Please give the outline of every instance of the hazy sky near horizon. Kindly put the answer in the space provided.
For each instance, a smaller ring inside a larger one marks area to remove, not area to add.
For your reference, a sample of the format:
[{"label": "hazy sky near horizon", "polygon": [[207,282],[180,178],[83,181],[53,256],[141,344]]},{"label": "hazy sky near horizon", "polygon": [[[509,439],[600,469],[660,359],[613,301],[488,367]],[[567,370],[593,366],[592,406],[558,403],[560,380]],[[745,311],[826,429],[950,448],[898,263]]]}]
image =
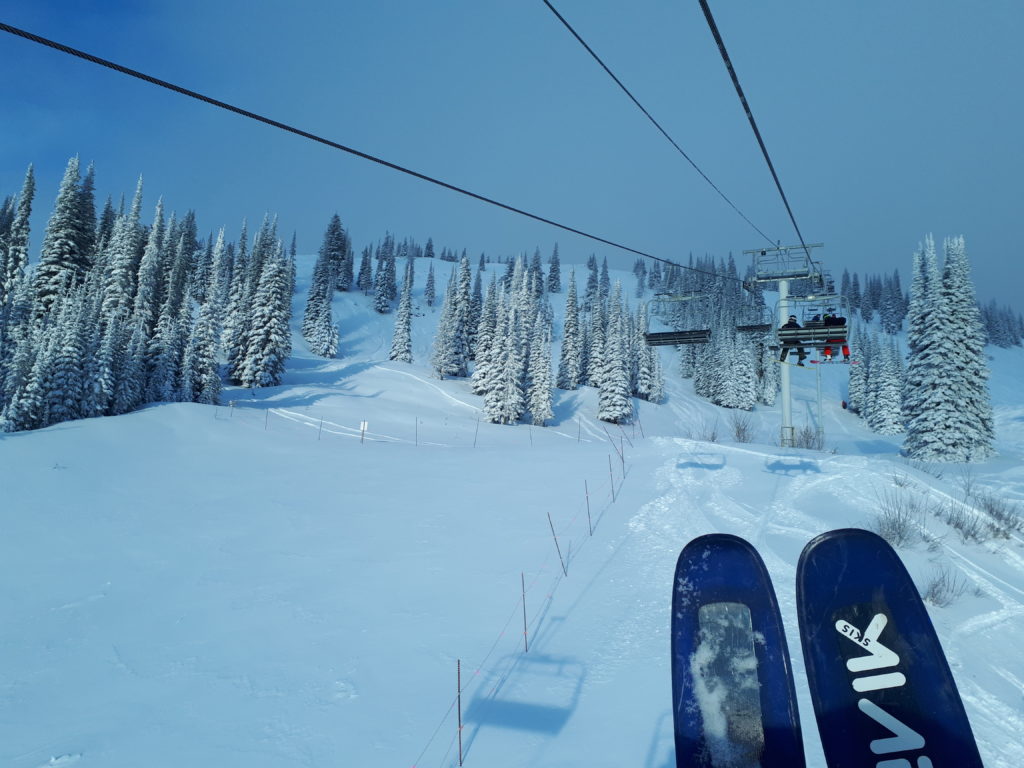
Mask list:
[{"label": "hazy sky near horizon", "polygon": [[[540,0],[322,2],[101,0],[0,0],[0,20],[540,215],[667,259],[707,254],[725,256],[767,244],[687,163],[625,97]],[[819,254],[832,272],[900,272],[907,284],[912,253],[926,234],[965,236],[979,296],[1022,308],[1024,265],[1016,231],[1024,210],[1024,53],[1024,2],[959,3],[934,0],[757,3],[716,1],[712,10],[806,241],[826,244]],[[31,247],[36,255],[64,166],[72,154],[96,165],[98,201],[130,194],[143,174],[147,223],[158,197],[178,213],[194,208],[203,233],[224,226],[233,238],[243,217],[257,224],[266,211],[279,216],[282,237],[297,233],[300,252],[316,251],[331,213],[339,213],[358,250],[386,233],[494,256],[541,249],[546,258],[557,241],[563,261],[583,261],[591,252],[628,266],[635,257],[0,32],[0,197],[18,192],[28,163],[35,163],[38,183]],[[696,0],[551,0],[695,162],[760,230],[786,245],[798,241]]]}]

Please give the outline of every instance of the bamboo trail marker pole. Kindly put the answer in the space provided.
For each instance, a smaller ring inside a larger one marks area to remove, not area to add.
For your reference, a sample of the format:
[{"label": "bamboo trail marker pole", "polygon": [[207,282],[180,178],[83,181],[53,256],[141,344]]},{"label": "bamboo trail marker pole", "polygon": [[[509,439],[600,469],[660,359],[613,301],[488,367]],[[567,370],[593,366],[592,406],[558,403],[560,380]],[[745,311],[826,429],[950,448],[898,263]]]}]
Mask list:
[{"label": "bamboo trail marker pole", "polygon": [[616,499],[615,490],[614,479],[612,467],[612,460],[611,455],[608,455],[609,473],[610,480],[611,484],[611,492],[612,498],[613,504]]},{"label": "bamboo trail marker pole", "polygon": [[588,527],[591,538],[593,534],[589,496],[589,491],[586,479],[584,480],[585,490],[586,503],[588,522]]},{"label": "bamboo trail marker pole", "polygon": [[321,419],[320,422],[318,432],[318,438],[317,436],[318,442],[321,438],[321,436],[323,424],[323,419]]},{"label": "bamboo trail marker pole", "polygon": [[551,517],[550,512],[547,513],[552,533],[562,568],[564,574],[567,578],[567,572],[566,565],[561,553],[560,548]]},{"label": "bamboo trail marker pole", "polygon": [[529,641],[526,632],[526,574],[519,570],[519,578],[522,583],[522,653],[529,653]]},{"label": "bamboo trail marker pole", "polygon": [[364,443],[366,433],[368,429],[368,421],[360,421],[360,428],[361,438],[360,440],[361,444]]},{"label": "bamboo trail marker pole", "polygon": [[461,698],[461,659],[457,660],[457,679],[458,721],[458,735],[459,757],[459,766],[463,766],[462,723]]}]

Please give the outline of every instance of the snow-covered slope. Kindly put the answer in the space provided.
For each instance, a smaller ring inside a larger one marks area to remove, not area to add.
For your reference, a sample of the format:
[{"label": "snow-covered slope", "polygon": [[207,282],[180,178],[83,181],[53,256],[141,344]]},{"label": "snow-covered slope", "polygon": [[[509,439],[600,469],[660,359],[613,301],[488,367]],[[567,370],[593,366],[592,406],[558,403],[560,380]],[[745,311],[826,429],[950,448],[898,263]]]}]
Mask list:
[{"label": "snow-covered slope", "polygon": [[[334,303],[344,331],[340,359],[311,359],[299,338],[284,385],[256,392],[228,391],[234,406],[157,405],[126,416],[61,424],[41,431],[0,436],[0,580],[0,766],[168,766],[457,766],[457,668],[461,669],[464,756],[467,766],[673,766],[668,640],[672,572],[678,551],[694,536],[715,530],[739,534],[758,546],[776,585],[794,658],[809,765],[823,766],[800,654],[794,608],[794,567],[803,544],[825,529],[872,525],[887,498],[940,502],[960,498],[965,481],[1024,504],[1024,406],[1020,394],[1024,352],[995,350],[991,367],[1000,457],[974,468],[913,466],[898,456],[900,439],[874,435],[842,407],[844,367],[794,369],[796,423],[815,417],[820,374],[827,445],[823,452],[777,448],[778,410],[754,412],[755,442],[733,443],[728,413],[694,397],[665,350],[668,400],[662,407],[639,402],[639,424],[621,429],[597,421],[595,391],[558,392],[552,427],[498,426],[479,421],[481,401],[461,382],[432,378],[427,361],[438,310],[420,306],[414,322],[415,363],[388,363],[392,316],[377,316],[359,294],[340,294]],[[956,531],[928,513],[920,521],[932,535],[900,550],[922,590],[943,569],[967,588],[950,606],[930,607],[988,767],[1024,766],[1024,539],[964,544]],[[300,262],[300,289],[312,263]]]}]

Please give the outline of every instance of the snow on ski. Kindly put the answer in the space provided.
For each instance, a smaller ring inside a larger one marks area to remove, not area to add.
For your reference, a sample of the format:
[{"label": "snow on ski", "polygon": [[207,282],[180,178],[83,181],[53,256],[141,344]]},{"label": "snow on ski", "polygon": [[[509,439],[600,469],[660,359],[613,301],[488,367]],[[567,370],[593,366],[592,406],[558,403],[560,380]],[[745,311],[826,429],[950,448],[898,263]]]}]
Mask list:
[{"label": "snow on ski", "polygon": [[676,756],[677,768],[802,768],[804,756],[794,688],[785,636],[772,584],[761,558],[747,541],[728,534],[711,534],[692,540],[682,551],[677,562],[672,603],[671,650]]},{"label": "snow on ski", "polygon": [[798,616],[810,690],[828,768],[879,766],[885,768],[930,768],[934,765],[954,765],[958,768],[981,768],[982,764],[957,688],[924,605],[910,577],[895,551],[878,535],[864,530],[844,529],[819,535],[804,548],[797,570]]}]

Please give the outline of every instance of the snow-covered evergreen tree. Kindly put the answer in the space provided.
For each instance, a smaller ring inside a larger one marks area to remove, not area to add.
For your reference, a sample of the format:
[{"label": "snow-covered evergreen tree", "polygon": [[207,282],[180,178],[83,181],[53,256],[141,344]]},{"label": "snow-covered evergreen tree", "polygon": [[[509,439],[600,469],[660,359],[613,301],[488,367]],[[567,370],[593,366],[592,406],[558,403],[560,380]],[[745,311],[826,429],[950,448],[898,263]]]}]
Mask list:
[{"label": "snow-covered evergreen tree", "polygon": [[864,415],[869,427],[878,434],[893,435],[904,432],[902,413],[902,382],[903,370],[894,337],[872,344],[874,352],[870,366],[866,401],[871,406]]},{"label": "snow-covered evergreen tree", "polygon": [[461,367],[455,340],[456,330],[457,295],[458,291],[454,270],[450,276],[442,302],[441,310],[434,343],[431,363],[434,371],[438,377],[443,379],[447,376],[461,376],[465,374]]},{"label": "snow-covered evergreen tree", "polygon": [[[150,278],[151,274],[142,275],[138,258],[143,235],[140,223],[142,199],[142,184],[140,179],[129,215],[116,216],[110,237],[105,246],[105,275],[101,311],[102,318],[125,314],[136,305],[137,293],[143,291],[141,301],[145,302],[152,299],[145,291],[150,285],[140,286],[139,281],[144,278]],[[162,202],[158,201],[153,230],[162,235],[163,217]],[[140,307],[140,313],[145,314]],[[156,308],[152,310],[155,316]]]},{"label": "snow-covered evergreen tree", "polygon": [[428,307],[433,307],[436,299],[435,285],[434,266],[433,261],[429,265],[428,272],[424,289],[424,299]]},{"label": "snow-covered evergreen tree", "polygon": [[88,224],[82,217],[79,159],[76,155],[68,162],[43,239],[40,261],[34,273],[36,284],[36,316],[40,317],[48,313],[54,302],[66,287],[80,283],[89,267],[90,254],[82,250],[87,238],[84,231]]},{"label": "snow-covered evergreen tree", "polygon": [[523,358],[515,307],[511,300],[500,304],[492,366],[492,379],[488,382],[484,399],[484,415],[490,423],[511,424],[517,423],[522,417],[527,407],[524,385]]},{"label": "snow-covered evergreen tree", "polygon": [[30,218],[35,192],[35,183],[33,166],[29,165],[16,205],[12,205],[10,223],[5,236],[0,239],[0,312],[13,294],[16,285],[25,273],[29,255]]},{"label": "snow-covered evergreen tree", "polygon": [[991,404],[986,383],[989,375],[984,355],[984,339],[963,238],[946,239],[944,268],[940,282],[931,244],[915,260],[915,278],[912,286],[911,329],[908,334],[910,349],[904,393],[904,416],[908,436],[903,448],[913,458],[947,461],[979,461],[993,455],[994,430]]},{"label": "snow-covered evergreen tree", "polygon": [[370,246],[366,246],[362,252],[357,281],[357,288],[365,294],[369,294],[374,288],[374,275],[372,265],[372,251]]},{"label": "snow-covered evergreen tree", "polygon": [[377,258],[377,269],[375,274],[373,287],[374,293],[374,308],[378,313],[385,314],[391,312],[391,301],[396,291],[394,282],[395,278],[394,249],[392,239],[389,233],[378,251]]},{"label": "snow-covered evergreen tree", "polygon": [[247,223],[243,220],[237,248],[233,259],[230,282],[227,292],[227,300],[223,315],[222,346],[226,358],[228,375],[232,383],[241,384],[240,376],[246,348],[249,329],[250,317],[249,311],[250,299],[248,288],[249,260],[247,230]]},{"label": "snow-covered evergreen tree", "polygon": [[277,386],[285,369],[285,363],[291,352],[291,340],[289,326],[291,307],[291,298],[288,288],[288,265],[282,247],[278,244],[276,253],[266,261],[253,298],[251,320],[245,359],[241,374],[242,386],[253,387]]},{"label": "snow-covered evergreen tree", "polygon": [[337,284],[335,270],[343,267],[345,245],[344,234],[341,229],[340,220],[335,214],[330,223],[314,266],[301,329],[303,337],[312,353],[321,357],[332,358],[337,354],[339,342],[339,333],[332,314],[332,300]]},{"label": "snow-covered evergreen tree", "polygon": [[532,347],[529,361],[527,403],[527,408],[530,413],[532,424],[542,426],[555,417],[552,407],[551,335],[550,326],[543,312],[537,311],[532,336]]},{"label": "snow-covered evergreen tree", "polygon": [[210,268],[207,273],[206,302],[201,305],[186,348],[184,359],[184,395],[194,402],[213,404],[219,403],[222,384],[219,372],[218,357],[221,317],[221,308],[217,299],[217,276],[220,272],[226,255],[226,247],[222,228],[212,251]]},{"label": "snow-covered evergreen tree", "polygon": [[334,290],[347,291],[351,283],[352,268],[349,260],[347,264],[349,252],[348,238],[338,214],[334,213],[329,221],[318,256],[323,258],[327,261],[333,281],[331,287],[332,295]]},{"label": "snow-covered evergreen tree", "polygon": [[392,343],[389,355],[390,360],[409,363],[413,362],[411,333],[412,313],[412,297],[413,269],[410,261],[406,268],[398,311],[396,318]]},{"label": "snow-covered evergreen tree", "polygon": [[632,404],[630,395],[625,318],[622,302],[622,285],[616,280],[609,302],[607,330],[604,335],[605,339],[598,395],[598,411],[597,415],[600,420],[616,423],[628,422],[632,415]]},{"label": "snow-covered evergreen tree", "polygon": [[552,254],[549,260],[549,269],[547,279],[547,291],[550,293],[561,293],[562,288],[561,283],[561,268],[557,242],[554,246]]},{"label": "snow-covered evergreen tree", "polygon": [[583,384],[584,367],[583,352],[583,342],[577,298],[577,290],[574,269],[571,269],[569,279],[560,356],[557,378],[557,387],[567,390],[574,390]]},{"label": "snow-covered evergreen tree", "polygon": [[471,388],[474,393],[480,395],[485,393],[493,374],[493,365],[499,346],[496,336],[499,311],[499,301],[504,300],[498,296],[498,285],[496,275],[492,274],[492,279],[485,296],[477,328],[474,356],[475,363],[471,377]]}]

